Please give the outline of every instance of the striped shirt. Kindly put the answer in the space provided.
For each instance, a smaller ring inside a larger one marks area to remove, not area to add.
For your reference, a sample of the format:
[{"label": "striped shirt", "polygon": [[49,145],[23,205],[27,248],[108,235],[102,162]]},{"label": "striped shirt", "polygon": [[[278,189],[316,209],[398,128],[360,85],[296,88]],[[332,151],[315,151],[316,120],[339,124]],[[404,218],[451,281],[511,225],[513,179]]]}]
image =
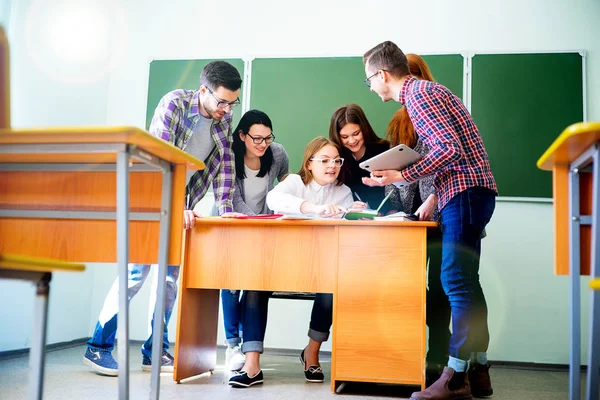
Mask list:
[{"label": "striped shirt", "polygon": [[[215,147],[204,161],[206,168],[195,173],[191,178],[186,188],[186,194],[190,196],[185,209],[192,209],[203,198],[212,182],[218,215],[233,211],[232,202],[235,174],[234,156],[232,149],[232,112],[225,114],[222,120],[212,122],[210,131]],[[155,111],[149,130],[151,134],[168,142],[185,151],[187,145],[197,123],[201,117],[199,103],[199,90],[194,91],[179,89],[167,93],[160,101]]]},{"label": "striped shirt", "polygon": [[435,174],[434,185],[439,197],[438,206],[440,210],[456,195],[470,187],[479,186],[488,188],[497,193],[496,183],[492,174],[488,156],[475,123],[461,100],[445,87],[437,83],[416,79],[409,75],[402,87],[399,100],[406,108],[417,133],[431,151],[418,162],[403,170],[403,175],[407,182],[413,182],[427,175]]}]

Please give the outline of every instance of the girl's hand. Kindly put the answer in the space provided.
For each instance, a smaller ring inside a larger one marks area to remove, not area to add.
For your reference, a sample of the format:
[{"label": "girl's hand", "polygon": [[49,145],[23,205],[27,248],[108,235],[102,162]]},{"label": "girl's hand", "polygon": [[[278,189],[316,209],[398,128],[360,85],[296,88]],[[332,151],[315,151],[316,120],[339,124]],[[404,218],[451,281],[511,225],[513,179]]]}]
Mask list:
[{"label": "girl's hand", "polygon": [[416,211],[415,215],[419,217],[419,220],[427,221],[430,220],[434,212],[438,202],[438,198],[435,194],[431,194]]},{"label": "girl's hand", "polygon": [[347,211],[343,208],[337,205],[333,204],[328,204],[326,205],[319,206],[318,205],[319,209],[317,213],[324,216],[333,216]]},{"label": "girl's hand", "polygon": [[355,209],[360,210],[364,209],[368,207],[367,203],[366,203],[360,201],[356,201],[352,203],[351,209]]},{"label": "girl's hand", "polygon": [[227,212],[223,214],[222,213],[221,218],[233,218],[247,215],[242,213],[236,212]]}]

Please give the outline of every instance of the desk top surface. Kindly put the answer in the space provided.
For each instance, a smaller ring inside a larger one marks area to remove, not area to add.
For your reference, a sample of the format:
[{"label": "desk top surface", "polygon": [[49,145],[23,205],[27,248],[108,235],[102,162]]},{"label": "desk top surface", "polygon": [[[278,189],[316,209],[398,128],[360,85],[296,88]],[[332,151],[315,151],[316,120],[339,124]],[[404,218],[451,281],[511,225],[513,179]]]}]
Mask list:
[{"label": "desk top surface", "polygon": [[567,166],[578,157],[586,150],[595,143],[600,143],[600,122],[590,122],[586,123],[577,123],[567,127],[541,157],[537,163],[538,168],[545,170],[550,170],[557,165],[563,165]]},{"label": "desk top surface", "polygon": [[300,220],[290,219],[242,219],[232,218],[210,217],[197,218],[195,222],[196,226],[209,226],[213,225],[226,226],[261,226],[266,225],[271,227],[276,226],[377,226],[388,227],[392,226],[409,227],[436,227],[438,224],[432,221],[387,221],[363,220],[327,219]]},{"label": "desk top surface", "polygon": [[81,272],[85,270],[85,265],[80,263],[73,263],[56,260],[12,254],[0,253],[0,269],[36,272],[56,272],[60,271],[77,272]]},{"label": "desk top surface", "polygon": [[[185,164],[187,169],[196,170],[204,168],[204,163],[169,143],[156,137],[141,129],[133,127],[52,127],[50,128],[0,129],[0,145],[39,144],[97,144],[122,143],[136,146],[141,150],[145,151],[173,164]],[[88,153],[47,153],[42,152],[0,154],[0,162],[27,163],[33,162],[50,163],[114,163],[116,159],[116,153],[109,151],[105,153],[92,152]]]}]

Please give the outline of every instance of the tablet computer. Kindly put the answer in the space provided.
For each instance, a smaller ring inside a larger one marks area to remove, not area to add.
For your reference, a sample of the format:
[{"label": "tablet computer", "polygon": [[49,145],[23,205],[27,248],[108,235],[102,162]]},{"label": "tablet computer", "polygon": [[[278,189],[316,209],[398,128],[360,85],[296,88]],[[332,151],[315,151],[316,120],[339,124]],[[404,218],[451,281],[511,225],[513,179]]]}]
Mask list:
[{"label": "tablet computer", "polygon": [[385,170],[401,170],[418,161],[423,157],[420,154],[404,144],[401,144],[358,164],[360,168],[370,171]]}]

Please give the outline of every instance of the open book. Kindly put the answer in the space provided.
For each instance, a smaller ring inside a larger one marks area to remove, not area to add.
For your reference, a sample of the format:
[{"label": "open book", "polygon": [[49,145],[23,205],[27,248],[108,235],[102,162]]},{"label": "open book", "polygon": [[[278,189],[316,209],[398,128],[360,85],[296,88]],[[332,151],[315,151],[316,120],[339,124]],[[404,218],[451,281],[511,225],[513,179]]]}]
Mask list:
[{"label": "open book", "polygon": [[386,197],[382,201],[376,210],[370,209],[362,209],[350,210],[344,214],[343,218],[350,220],[357,220],[365,218],[368,219],[373,219],[378,216],[379,211],[385,203],[389,198],[393,192],[391,190]]}]

